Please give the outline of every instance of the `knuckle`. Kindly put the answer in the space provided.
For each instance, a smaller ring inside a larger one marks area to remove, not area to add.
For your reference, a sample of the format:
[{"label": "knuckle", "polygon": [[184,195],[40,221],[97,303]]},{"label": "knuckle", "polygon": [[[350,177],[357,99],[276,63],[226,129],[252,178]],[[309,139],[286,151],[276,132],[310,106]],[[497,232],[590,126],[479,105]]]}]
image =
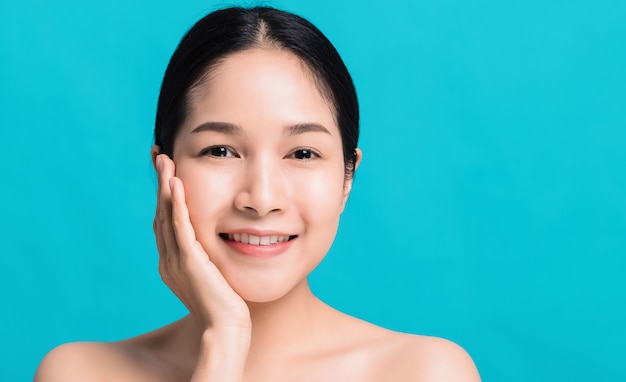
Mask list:
[{"label": "knuckle", "polygon": [[181,228],[182,228],[182,223],[179,218],[176,214],[174,214],[171,219],[171,224],[174,229],[177,230]]},{"label": "knuckle", "polygon": [[162,225],[166,223],[167,219],[167,217],[165,211],[161,210],[158,214],[158,222]]}]

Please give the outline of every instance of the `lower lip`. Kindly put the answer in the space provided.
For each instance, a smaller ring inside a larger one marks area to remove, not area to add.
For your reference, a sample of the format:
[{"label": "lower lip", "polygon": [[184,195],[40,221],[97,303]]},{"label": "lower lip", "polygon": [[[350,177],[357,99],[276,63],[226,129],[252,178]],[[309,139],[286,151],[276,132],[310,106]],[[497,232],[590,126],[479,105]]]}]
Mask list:
[{"label": "lower lip", "polygon": [[221,239],[231,248],[243,255],[256,258],[266,258],[278,256],[288,250],[291,245],[297,238],[291,240],[268,245],[254,245],[228,240]]}]

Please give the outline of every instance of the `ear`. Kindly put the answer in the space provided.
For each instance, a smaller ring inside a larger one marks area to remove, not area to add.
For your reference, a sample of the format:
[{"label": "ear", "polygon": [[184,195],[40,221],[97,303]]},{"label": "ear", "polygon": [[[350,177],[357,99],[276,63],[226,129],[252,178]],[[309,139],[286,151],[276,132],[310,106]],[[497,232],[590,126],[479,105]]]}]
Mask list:
[{"label": "ear", "polygon": [[359,166],[362,158],[362,152],[358,147],[355,150],[356,157],[353,171],[352,175],[349,179],[345,180],[344,185],[343,195],[342,199],[341,212],[344,210],[352,187],[354,177]]},{"label": "ear", "polygon": [[153,166],[155,169],[156,171],[156,157],[161,153],[161,149],[160,146],[156,145],[153,145],[151,148],[151,157]]}]

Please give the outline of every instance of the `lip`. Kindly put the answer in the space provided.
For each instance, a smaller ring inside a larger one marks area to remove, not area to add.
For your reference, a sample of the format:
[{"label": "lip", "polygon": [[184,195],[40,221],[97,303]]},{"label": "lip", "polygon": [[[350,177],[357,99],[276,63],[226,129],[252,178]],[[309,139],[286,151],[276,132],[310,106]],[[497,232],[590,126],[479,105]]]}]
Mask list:
[{"label": "lip", "polygon": [[[249,257],[263,259],[277,256],[285,252],[290,248],[294,241],[298,239],[298,235],[291,235],[283,232],[271,230],[256,230],[244,229],[242,230],[236,230],[225,232],[219,234],[220,239],[228,246],[239,254]],[[267,245],[262,245],[248,244],[227,239],[227,234],[242,234],[244,233],[256,236],[289,236],[290,240]]]},{"label": "lip", "polygon": [[227,234],[246,233],[250,235],[261,236],[270,236],[274,235],[279,236],[295,236],[295,234],[289,233],[283,232],[285,231],[269,230],[246,229],[241,229],[237,230],[230,230],[219,233],[222,234]]}]

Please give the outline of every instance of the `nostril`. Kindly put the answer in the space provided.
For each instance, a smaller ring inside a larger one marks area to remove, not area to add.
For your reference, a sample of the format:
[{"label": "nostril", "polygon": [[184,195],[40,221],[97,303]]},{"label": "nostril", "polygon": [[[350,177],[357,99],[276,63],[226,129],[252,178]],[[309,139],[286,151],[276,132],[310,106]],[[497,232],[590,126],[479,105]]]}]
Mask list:
[{"label": "nostril", "polygon": [[288,204],[283,196],[275,194],[271,194],[260,192],[252,192],[248,190],[243,191],[238,193],[234,201],[235,208],[244,213],[254,216],[264,216],[270,213],[280,213],[285,210]]}]

